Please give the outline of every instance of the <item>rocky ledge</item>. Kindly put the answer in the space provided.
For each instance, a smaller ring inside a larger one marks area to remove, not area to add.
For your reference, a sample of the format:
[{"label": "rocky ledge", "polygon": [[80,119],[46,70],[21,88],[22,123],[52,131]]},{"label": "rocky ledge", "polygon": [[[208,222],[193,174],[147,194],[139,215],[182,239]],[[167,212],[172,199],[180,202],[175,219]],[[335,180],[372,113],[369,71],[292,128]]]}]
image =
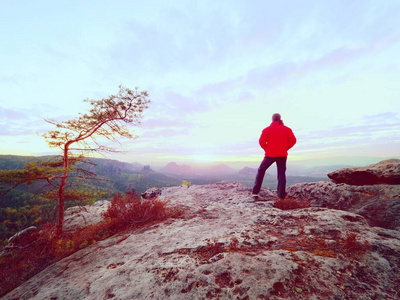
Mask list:
[{"label": "rocky ledge", "polygon": [[[365,217],[353,212],[331,208],[317,207],[289,210],[275,209],[273,200],[254,202],[247,187],[233,182],[222,182],[210,185],[173,187],[152,190],[145,194],[144,198],[156,197],[172,205],[181,207],[185,212],[182,217],[140,229],[125,232],[90,246],[50,266],[8,294],[2,299],[220,299],[400,299],[400,231],[371,226]],[[351,197],[339,200],[330,193],[338,186],[333,183],[325,184],[321,186],[320,192],[304,184],[291,189],[292,194],[302,191],[301,197],[309,194],[313,197],[311,203],[322,205],[322,190],[326,189],[327,201],[351,201]],[[360,191],[358,202],[368,199],[369,192]],[[264,194],[272,199],[273,191],[263,190]]]},{"label": "rocky ledge", "polygon": [[287,190],[289,196],[296,199],[306,198],[311,201],[311,206],[338,209],[353,212],[361,215],[365,217],[371,226],[378,226],[390,229],[400,230],[400,159],[389,159],[376,164],[364,167],[341,169],[327,175],[334,181],[330,182],[325,181],[312,183],[301,183],[290,186]]},{"label": "rocky ledge", "polygon": [[400,184],[400,159],[388,159],[390,160],[385,160],[378,163],[364,167],[352,168],[348,168],[342,169],[329,173],[328,176],[331,179],[336,183],[344,183],[354,185],[361,185],[384,184]]}]

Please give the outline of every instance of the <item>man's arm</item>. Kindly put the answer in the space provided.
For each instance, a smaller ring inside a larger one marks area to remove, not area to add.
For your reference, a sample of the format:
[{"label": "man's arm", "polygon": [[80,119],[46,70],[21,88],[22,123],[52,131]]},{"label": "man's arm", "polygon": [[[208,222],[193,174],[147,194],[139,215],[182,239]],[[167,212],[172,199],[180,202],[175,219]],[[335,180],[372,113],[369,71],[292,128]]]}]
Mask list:
[{"label": "man's arm", "polygon": [[259,145],[265,150],[266,150],[268,138],[267,130],[265,128],[262,132],[262,133],[259,139]]},{"label": "man's arm", "polygon": [[288,150],[294,146],[296,144],[297,140],[291,129],[289,127],[288,143]]}]

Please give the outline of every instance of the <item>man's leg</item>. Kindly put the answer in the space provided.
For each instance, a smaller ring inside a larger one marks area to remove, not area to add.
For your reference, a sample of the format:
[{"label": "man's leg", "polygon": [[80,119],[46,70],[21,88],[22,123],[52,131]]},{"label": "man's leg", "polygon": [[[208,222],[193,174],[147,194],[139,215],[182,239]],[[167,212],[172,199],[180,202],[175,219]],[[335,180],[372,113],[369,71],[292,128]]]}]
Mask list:
[{"label": "man's leg", "polygon": [[286,169],[286,165],[287,157],[278,157],[276,158],[277,170],[277,177],[278,181],[277,190],[278,197],[281,199],[284,199],[286,195],[286,190],[285,192],[286,184],[286,174],[285,176]]},{"label": "man's leg", "polygon": [[254,194],[258,194],[260,191],[264,177],[266,170],[275,162],[275,158],[265,156],[258,169],[257,175],[255,181],[252,192]]}]

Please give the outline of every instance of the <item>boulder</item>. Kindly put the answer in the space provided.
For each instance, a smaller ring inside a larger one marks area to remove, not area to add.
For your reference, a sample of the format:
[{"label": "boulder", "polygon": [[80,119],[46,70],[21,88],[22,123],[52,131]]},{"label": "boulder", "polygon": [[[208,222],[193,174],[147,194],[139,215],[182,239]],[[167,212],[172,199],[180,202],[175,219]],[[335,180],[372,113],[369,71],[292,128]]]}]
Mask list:
[{"label": "boulder", "polygon": [[348,168],[340,169],[336,171],[329,173],[328,176],[331,179],[336,183],[344,183],[354,185],[362,185],[385,184],[400,184],[400,159],[388,159],[375,164],[364,167]]},{"label": "boulder", "polygon": [[16,234],[9,238],[8,244],[7,247],[24,247],[28,245],[38,238],[39,234],[39,229],[35,226],[31,226],[29,227],[24,229],[16,233]]},{"label": "boulder", "polygon": [[85,227],[92,225],[98,224],[103,221],[102,213],[106,211],[111,203],[110,201],[106,200],[101,200],[96,202],[92,205],[78,206],[71,207],[66,209],[65,213],[63,229],[64,232],[72,232]]},{"label": "boulder", "polygon": [[4,299],[185,299],[399,299],[400,273],[400,232],[378,227],[371,227],[363,216],[347,211],[317,207],[294,210],[282,210],[272,207],[271,202],[254,202],[249,188],[235,182],[224,182],[201,186],[161,188],[157,199],[182,208],[186,212],[183,216],[146,227],[123,232],[108,239],[91,245],[50,266],[2,298]]},{"label": "boulder", "polygon": [[159,188],[152,188],[141,194],[142,199],[150,200],[155,199],[160,195],[161,195],[161,189]]},{"label": "boulder", "polygon": [[365,217],[371,226],[378,226],[389,229],[400,230],[400,185],[368,185],[358,186],[343,184],[336,184],[332,182],[321,181],[312,183],[301,183],[293,185],[287,188],[287,192],[288,196],[294,199],[304,199],[311,200],[311,206],[318,207],[323,207],[342,210],[356,213]]}]

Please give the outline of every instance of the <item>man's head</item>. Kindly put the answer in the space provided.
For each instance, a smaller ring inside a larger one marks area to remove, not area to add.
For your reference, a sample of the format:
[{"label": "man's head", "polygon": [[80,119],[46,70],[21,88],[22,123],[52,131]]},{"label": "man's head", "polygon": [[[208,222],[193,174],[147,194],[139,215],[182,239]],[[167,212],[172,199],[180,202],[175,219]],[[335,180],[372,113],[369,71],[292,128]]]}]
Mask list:
[{"label": "man's head", "polygon": [[281,121],[281,115],[278,113],[276,113],[272,115],[272,119],[273,123],[275,121]]}]

